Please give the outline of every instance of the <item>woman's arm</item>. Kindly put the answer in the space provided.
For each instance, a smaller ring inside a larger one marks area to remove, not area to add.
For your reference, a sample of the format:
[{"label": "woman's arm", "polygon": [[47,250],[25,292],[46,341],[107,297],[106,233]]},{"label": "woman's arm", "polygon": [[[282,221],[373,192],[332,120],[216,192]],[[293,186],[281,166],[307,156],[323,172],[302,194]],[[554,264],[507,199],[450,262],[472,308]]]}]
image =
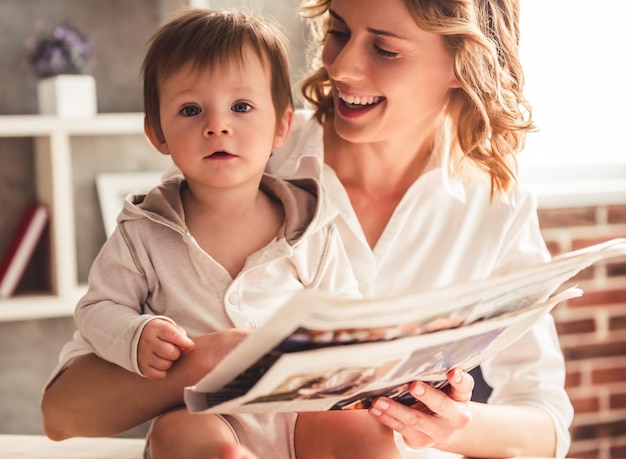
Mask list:
[{"label": "woman's arm", "polygon": [[115,435],[140,424],[176,405],[181,403],[182,386],[173,376],[158,382],[148,380],[101,359],[94,354],[88,354],[78,358],[45,389],[42,402],[42,410],[44,430],[47,436],[55,441],[77,436],[91,437]]},{"label": "woman's arm", "polygon": [[463,454],[470,457],[498,457],[523,456],[556,457],[556,435],[554,423],[545,411],[537,407],[517,405],[493,405],[478,403],[471,403],[472,421],[466,429],[455,436],[446,444],[438,445],[438,448]]},{"label": "woman's arm", "polygon": [[183,404],[184,387],[194,384],[207,373],[249,333],[245,330],[231,329],[194,339],[196,349],[185,353],[172,367],[165,379],[157,381],[148,380],[90,354],[79,357],[45,389],[41,406],[45,434],[53,440],[60,440],[77,436],[93,437],[114,435],[134,427],[172,408]]}]

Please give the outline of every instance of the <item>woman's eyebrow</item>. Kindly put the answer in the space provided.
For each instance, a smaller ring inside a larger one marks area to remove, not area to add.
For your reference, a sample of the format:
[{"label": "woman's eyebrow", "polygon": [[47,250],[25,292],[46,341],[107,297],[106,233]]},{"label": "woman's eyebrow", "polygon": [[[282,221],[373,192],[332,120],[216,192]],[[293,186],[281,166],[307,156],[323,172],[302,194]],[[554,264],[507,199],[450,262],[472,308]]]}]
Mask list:
[{"label": "woman's eyebrow", "polygon": [[[367,28],[367,31],[372,34],[376,35],[393,37],[394,38],[404,39],[405,38],[393,32],[377,29],[371,28]],[[347,26],[346,21],[335,11],[329,8],[329,14],[336,20]]]},{"label": "woman's eyebrow", "polygon": [[329,14],[335,19],[343,24],[346,24],[346,21],[336,12],[332,9],[329,9]]}]

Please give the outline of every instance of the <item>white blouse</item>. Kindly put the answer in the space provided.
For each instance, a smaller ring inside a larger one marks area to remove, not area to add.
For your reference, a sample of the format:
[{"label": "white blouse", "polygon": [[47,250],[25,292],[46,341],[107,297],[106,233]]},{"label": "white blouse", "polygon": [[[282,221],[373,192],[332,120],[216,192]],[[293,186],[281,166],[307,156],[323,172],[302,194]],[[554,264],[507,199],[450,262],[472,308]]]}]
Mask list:
[{"label": "white blouse", "polygon": [[[400,202],[374,248],[369,247],[346,192],[332,170],[323,163],[322,127],[305,111],[299,110],[287,145],[273,154],[268,167],[269,172],[285,177],[315,176],[319,178],[330,202],[341,210],[337,224],[363,293],[367,295],[393,295],[430,289],[451,284],[483,279],[498,273],[502,274],[522,267],[547,261],[550,257],[539,229],[534,196],[520,186],[508,202],[490,201],[489,181],[467,184],[450,178],[435,163],[412,185]],[[528,404],[543,408],[554,419],[557,435],[557,457],[565,456],[570,446],[569,427],[573,418],[573,409],[564,388],[565,367],[552,316],[548,314],[522,338],[481,366],[484,378],[493,390],[488,402],[495,404]]]}]

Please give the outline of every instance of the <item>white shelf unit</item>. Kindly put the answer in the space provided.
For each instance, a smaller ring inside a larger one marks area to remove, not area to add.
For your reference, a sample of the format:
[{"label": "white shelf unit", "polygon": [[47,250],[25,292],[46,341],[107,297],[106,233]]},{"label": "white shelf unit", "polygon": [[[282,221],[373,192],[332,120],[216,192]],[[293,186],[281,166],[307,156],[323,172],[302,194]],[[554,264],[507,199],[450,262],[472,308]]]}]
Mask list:
[{"label": "white shelf unit", "polygon": [[19,295],[13,298],[0,300],[0,322],[71,316],[76,302],[85,288],[77,284],[77,272],[72,163],[71,138],[77,136],[130,135],[143,134],[143,113],[109,113],[86,118],[60,118],[55,116],[31,115],[0,116],[0,137],[8,138],[29,137],[34,138],[36,182],[37,186],[36,194],[38,200],[48,205],[50,210],[51,266],[52,293],[47,295]]}]

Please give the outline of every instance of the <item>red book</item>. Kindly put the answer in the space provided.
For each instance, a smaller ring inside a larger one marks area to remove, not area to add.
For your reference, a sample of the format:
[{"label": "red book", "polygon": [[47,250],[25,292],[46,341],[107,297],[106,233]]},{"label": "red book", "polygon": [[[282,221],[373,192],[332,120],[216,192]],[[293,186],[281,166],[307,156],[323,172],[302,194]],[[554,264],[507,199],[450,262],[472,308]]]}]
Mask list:
[{"label": "red book", "polygon": [[0,298],[6,298],[11,296],[14,292],[46,227],[49,217],[48,210],[46,206],[42,204],[32,204],[26,209],[9,245],[0,263]]}]

